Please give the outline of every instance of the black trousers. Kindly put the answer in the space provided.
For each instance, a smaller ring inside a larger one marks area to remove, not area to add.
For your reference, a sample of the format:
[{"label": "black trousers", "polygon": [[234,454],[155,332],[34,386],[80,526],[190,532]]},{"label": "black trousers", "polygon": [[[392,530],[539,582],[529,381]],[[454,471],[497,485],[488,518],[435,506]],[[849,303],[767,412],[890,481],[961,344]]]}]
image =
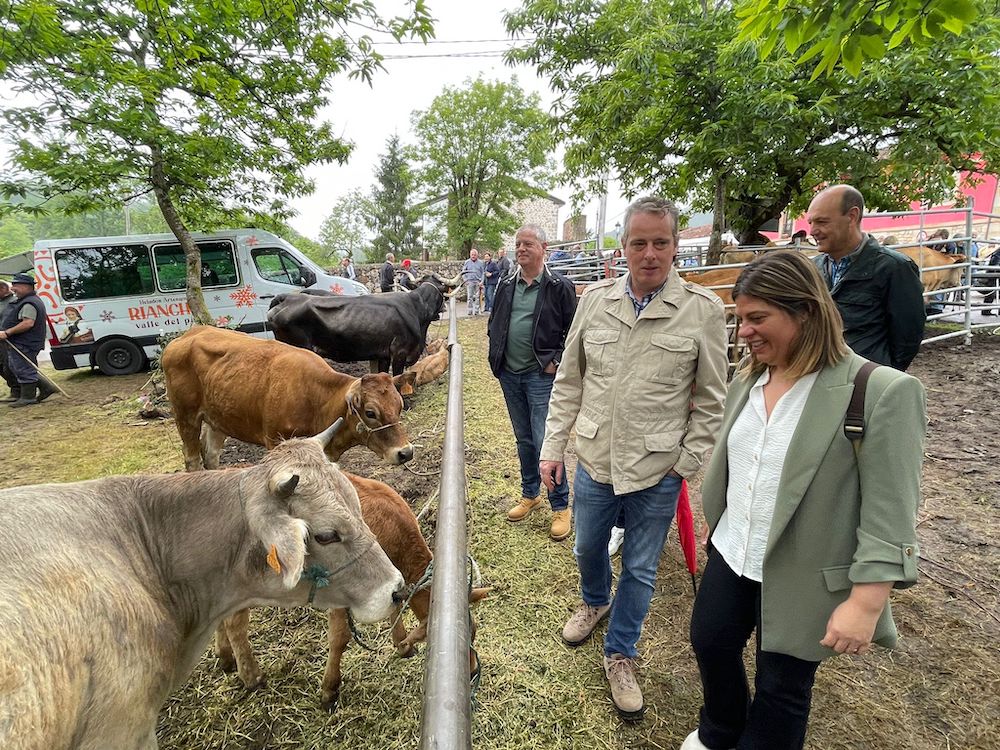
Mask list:
[{"label": "black trousers", "polygon": [[[804,744],[814,678],[819,662],[805,661],[789,655],[762,651],[760,645],[761,584],[735,574],[714,548],[710,553],[692,613],[691,638],[703,684],[704,704],[700,712],[699,739],[710,750],[800,750]],[[743,658],[743,650],[755,628],[757,633],[755,690],[751,699]]]}]

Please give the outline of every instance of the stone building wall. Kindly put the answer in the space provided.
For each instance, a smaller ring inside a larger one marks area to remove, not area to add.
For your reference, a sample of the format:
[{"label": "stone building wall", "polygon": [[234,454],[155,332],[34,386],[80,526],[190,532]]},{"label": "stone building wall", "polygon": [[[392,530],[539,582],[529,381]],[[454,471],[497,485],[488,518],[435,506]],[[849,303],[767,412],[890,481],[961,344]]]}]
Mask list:
[{"label": "stone building wall", "polygon": [[[511,209],[515,216],[519,217],[519,224],[537,223],[545,231],[549,242],[557,241],[559,234],[558,211],[566,203],[553,196],[547,195],[527,199],[517,202]],[[503,238],[503,247],[507,249],[509,257],[513,257],[514,241],[515,237],[512,233]]]}]

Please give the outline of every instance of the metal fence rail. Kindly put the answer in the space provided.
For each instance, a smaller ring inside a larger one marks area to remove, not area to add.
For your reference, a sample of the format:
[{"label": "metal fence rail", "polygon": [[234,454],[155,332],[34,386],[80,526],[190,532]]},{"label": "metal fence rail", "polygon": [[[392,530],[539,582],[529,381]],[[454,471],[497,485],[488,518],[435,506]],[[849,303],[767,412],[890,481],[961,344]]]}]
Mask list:
[{"label": "metal fence rail", "polygon": [[449,300],[449,381],[437,524],[434,549],[434,573],[428,626],[420,748],[424,750],[471,750],[469,594],[467,575],[466,490],[464,444],[463,351],[457,340],[457,312],[455,298]]}]

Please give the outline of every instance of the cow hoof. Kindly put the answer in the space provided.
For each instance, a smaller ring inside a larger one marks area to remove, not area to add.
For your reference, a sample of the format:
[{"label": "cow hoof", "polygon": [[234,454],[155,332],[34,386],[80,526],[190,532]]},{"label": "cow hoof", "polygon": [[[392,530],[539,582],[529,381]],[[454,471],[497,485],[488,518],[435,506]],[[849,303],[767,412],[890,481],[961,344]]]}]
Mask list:
[{"label": "cow hoof", "polygon": [[230,673],[237,670],[237,663],[231,651],[230,652],[217,654],[219,668],[226,673]]},{"label": "cow hoof", "polygon": [[402,658],[409,658],[413,656],[418,652],[415,644],[400,644],[397,648],[397,654]]},{"label": "cow hoof", "polygon": [[247,677],[240,676],[245,688],[249,691],[257,690],[266,684],[266,680],[264,675],[260,673],[256,673]]},{"label": "cow hoof", "polygon": [[339,697],[339,689],[332,691],[322,690],[321,707],[329,713],[333,713],[336,709],[336,705]]}]

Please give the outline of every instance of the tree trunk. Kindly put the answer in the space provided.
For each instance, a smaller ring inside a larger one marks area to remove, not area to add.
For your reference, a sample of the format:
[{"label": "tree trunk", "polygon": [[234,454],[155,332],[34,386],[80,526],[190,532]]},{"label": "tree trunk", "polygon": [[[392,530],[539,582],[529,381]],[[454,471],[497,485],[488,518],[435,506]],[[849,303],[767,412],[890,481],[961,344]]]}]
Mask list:
[{"label": "tree trunk", "polygon": [[715,192],[713,200],[713,223],[705,265],[718,265],[721,261],[721,246],[722,234],[725,224],[725,178],[719,174],[715,174]]},{"label": "tree trunk", "polygon": [[200,253],[189,231],[177,211],[169,194],[169,183],[163,169],[163,154],[156,145],[149,144],[152,154],[152,161],[150,171],[154,194],[164,219],[178,241],[184,253],[186,262],[186,297],[192,315],[196,324],[212,325],[214,321],[207,308],[201,286],[201,264]]}]

